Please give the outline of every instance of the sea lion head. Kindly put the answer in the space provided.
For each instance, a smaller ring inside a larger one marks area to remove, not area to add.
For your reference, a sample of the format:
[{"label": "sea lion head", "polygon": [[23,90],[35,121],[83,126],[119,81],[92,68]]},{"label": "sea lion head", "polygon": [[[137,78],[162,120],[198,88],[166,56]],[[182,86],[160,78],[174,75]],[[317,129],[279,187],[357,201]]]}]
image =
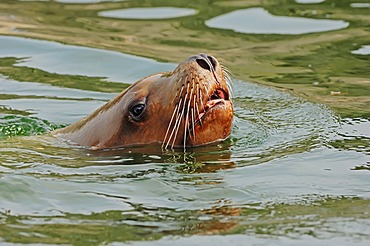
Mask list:
[{"label": "sea lion head", "polygon": [[160,73],[145,78],[133,84],[125,91],[85,119],[57,132],[61,136],[81,145],[88,145],[98,149],[155,143],[160,143],[164,149],[172,149],[178,147],[189,147],[202,145],[222,140],[228,137],[231,131],[233,115],[233,106],[231,101],[230,80],[227,70],[212,56],[204,54],[200,54],[191,57],[181,63],[171,73]]}]

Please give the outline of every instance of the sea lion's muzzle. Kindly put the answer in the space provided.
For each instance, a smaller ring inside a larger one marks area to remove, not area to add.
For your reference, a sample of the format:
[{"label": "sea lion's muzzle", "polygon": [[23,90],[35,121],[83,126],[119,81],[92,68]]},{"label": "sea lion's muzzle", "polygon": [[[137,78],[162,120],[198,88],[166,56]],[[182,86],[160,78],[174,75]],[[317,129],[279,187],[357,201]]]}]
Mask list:
[{"label": "sea lion's muzzle", "polygon": [[233,108],[231,99],[230,79],[226,69],[220,65],[215,57],[205,54],[201,54],[191,57],[177,67],[174,72],[181,74],[180,78],[177,82],[177,88],[178,92],[175,98],[176,105],[163,142],[163,148],[179,146],[177,133],[183,128],[182,146],[196,146],[225,139],[230,134],[233,115]]}]

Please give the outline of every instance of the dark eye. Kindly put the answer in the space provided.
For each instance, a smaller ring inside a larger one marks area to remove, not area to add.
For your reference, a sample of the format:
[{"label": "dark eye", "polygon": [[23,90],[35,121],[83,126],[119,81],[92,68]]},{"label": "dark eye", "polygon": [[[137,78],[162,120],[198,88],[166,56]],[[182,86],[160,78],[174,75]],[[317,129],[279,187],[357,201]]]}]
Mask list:
[{"label": "dark eye", "polygon": [[139,120],[140,118],[140,116],[143,112],[145,108],[145,104],[139,103],[141,104],[138,104],[132,107],[130,111],[131,115],[133,116],[135,120]]}]

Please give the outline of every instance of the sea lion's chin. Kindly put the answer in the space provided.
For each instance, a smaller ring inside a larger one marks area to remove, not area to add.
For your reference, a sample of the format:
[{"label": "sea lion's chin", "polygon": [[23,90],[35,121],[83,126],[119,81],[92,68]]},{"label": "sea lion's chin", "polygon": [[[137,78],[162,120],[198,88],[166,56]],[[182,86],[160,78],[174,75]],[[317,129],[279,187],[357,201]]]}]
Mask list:
[{"label": "sea lion's chin", "polygon": [[190,129],[191,133],[187,140],[187,146],[192,146],[194,147],[213,143],[222,141],[226,139],[230,134],[232,126],[233,110],[232,102],[228,100],[220,99],[214,101],[212,107],[206,110],[200,118],[195,123]]}]

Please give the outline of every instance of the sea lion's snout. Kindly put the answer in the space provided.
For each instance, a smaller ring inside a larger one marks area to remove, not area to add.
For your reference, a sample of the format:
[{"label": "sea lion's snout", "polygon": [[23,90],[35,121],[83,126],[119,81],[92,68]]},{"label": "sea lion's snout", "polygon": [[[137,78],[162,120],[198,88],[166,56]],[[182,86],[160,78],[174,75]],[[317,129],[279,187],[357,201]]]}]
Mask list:
[{"label": "sea lion's snout", "polygon": [[176,82],[177,92],[174,98],[175,105],[171,115],[171,119],[167,127],[166,133],[162,145],[164,149],[178,147],[193,146],[197,146],[222,140],[228,137],[230,133],[233,115],[233,108],[231,100],[231,90],[230,86],[231,80],[227,69],[218,62],[216,58],[210,55],[201,53],[190,57],[178,66],[172,74],[176,77]]}]

